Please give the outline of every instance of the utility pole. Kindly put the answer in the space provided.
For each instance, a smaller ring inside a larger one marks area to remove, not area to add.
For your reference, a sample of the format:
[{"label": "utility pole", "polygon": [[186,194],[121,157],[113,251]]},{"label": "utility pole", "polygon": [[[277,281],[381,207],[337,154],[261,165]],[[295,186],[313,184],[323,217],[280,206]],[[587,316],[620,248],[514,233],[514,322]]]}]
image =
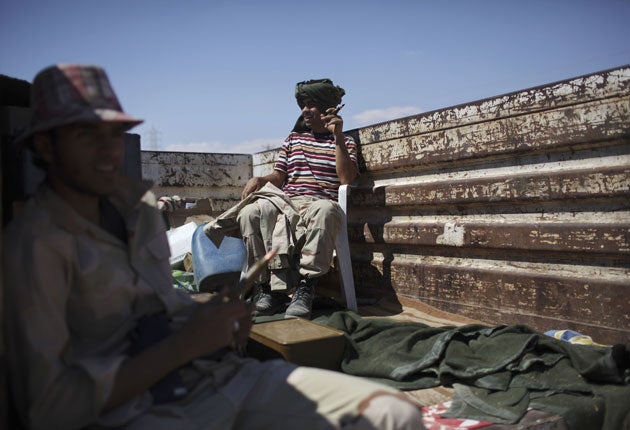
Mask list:
[{"label": "utility pole", "polygon": [[160,132],[153,126],[151,126],[149,130],[147,132],[147,138],[149,149],[149,150],[153,151],[157,151],[159,147],[159,141],[161,137],[161,132]]}]

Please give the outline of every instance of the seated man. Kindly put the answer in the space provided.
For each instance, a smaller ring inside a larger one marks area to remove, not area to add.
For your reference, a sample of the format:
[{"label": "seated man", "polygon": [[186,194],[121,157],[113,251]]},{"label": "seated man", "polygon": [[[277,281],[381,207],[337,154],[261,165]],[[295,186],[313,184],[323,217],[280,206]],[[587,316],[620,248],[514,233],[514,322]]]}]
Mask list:
[{"label": "seated man", "polygon": [[[272,173],[263,177],[253,177],[246,185],[242,194],[243,199],[269,182],[282,190],[289,198],[300,219],[293,229],[296,245],[294,250],[297,254],[299,277],[293,297],[286,311],[285,315],[310,318],[315,287],[319,278],[329,271],[336,236],[341,224],[342,211],[337,203],[339,185],[352,183],[358,175],[357,148],[352,138],[343,134],[343,121],[336,108],[346,91],[326,79],[301,82],[297,84],[295,94],[301,113],[292,132],[285,140]],[[263,211],[259,204],[253,203],[240,210],[238,220],[248,253],[248,261],[250,265],[277,244],[277,229],[260,227],[276,223],[277,211]],[[255,310],[259,316],[276,313],[287,299],[275,291],[292,286],[290,275],[285,275],[285,270],[290,269],[294,255],[280,255],[271,270],[260,276]],[[304,228],[298,233],[299,225]]]},{"label": "seated man", "polygon": [[18,140],[32,149],[46,172],[46,180],[4,234],[5,322],[8,352],[11,398],[23,426],[30,429],[120,428],[143,429],[364,428],[422,428],[420,411],[391,388],[335,372],[299,367],[279,360],[263,362],[238,356],[230,347],[246,342],[251,325],[252,307],[240,300],[225,301],[225,292],[202,305],[172,287],[168,246],[163,222],[147,183],[124,177],[119,173],[124,157],[123,133],[141,121],[124,113],[104,71],[97,66],[59,65],[42,70],[35,78],[32,89],[32,127]]}]

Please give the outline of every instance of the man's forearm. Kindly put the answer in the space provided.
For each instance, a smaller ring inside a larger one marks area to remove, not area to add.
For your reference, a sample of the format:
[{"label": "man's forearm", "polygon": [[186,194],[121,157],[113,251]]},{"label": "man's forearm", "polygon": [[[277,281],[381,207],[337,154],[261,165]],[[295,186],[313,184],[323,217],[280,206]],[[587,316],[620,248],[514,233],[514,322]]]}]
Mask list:
[{"label": "man's forearm", "polygon": [[241,199],[243,199],[253,192],[258,190],[263,187],[266,183],[270,182],[278,188],[282,188],[286,175],[279,171],[275,170],[271,174],[261,177],[254,177],[249,180],[244,189],[241,195]]},{"label": "man's forearm", "polygon": [[336,170],[341,184],[349,184],[353,182],[358,174],[358,171],[356,165],[350,157],[345,141],[345,135],[341,134],[339,135],[335,135],[336,151],[335,155],[336,157]]},{"label": "man's forearm", "polygon": [[263,178],[265,181],[265,183],[270,182],[275,186],[278,188],[282,187],[284,181],[284,177],[280,175],[274,170],[275,171],[271,174],[264,176]]},{"label": "man's forearm", "polygon": [[126,360],[119,369],[116,375],[111,393],[104,406],[105,411],[117,406],[147,390],[158,381],[164,377],[174,369],[194,358],[194,354],[188,353],[188,348],[183,348],[177,334],[173,334],[137,355]]}]

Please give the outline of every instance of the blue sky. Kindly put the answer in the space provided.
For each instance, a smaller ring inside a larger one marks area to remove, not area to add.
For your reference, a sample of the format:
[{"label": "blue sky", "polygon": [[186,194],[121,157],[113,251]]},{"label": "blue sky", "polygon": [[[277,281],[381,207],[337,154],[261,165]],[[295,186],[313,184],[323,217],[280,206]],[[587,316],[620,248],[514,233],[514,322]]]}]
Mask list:
[{"label": "blue sky", "polygon": [[327,77],[347,90],[342,113],[347,130],[375,123],[452,106],[619,66],[630,64],[630,0],[328,0],[310,1],[256,0],[0,0],[0,73],[30,82],[39,69],[57,62],[96,63],[105,67],[126,111],[145,119],[145,123],[134,130],[141,135],[144,149],[237,153],[249,153],[280,145],[299,114],[293,93],[296,81]]}]

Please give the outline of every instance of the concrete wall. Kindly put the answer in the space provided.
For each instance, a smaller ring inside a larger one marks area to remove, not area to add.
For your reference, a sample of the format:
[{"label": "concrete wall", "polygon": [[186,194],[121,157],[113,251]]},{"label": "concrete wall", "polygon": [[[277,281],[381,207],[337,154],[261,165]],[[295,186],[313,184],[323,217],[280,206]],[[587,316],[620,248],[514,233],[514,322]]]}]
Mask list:
[{"label": "concrete wall", "polygon": [[213,208],[213,214],[221,213],[240,200],[240,194],[246,182],[252,175],[252,155],[246,154],[219,154],[172,152],[142,151],[141,159],[142,163],[142,177],[154,181],[154,191],[157,197],[178,195],[183,198],[194,199],[211,199]]}]

